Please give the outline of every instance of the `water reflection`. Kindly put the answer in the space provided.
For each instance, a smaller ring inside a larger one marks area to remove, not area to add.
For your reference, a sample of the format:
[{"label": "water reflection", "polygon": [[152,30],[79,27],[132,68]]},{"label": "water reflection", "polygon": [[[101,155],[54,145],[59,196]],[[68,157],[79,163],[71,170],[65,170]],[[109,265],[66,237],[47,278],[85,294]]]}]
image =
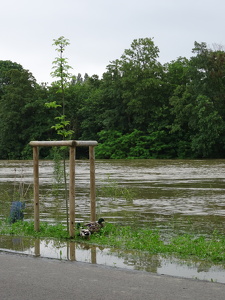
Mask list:
[{"label": "water reflection", "polygon": [[133,270],[145,271],[159,274],[163,274],[203,280],[215,281],[225,283],[225,267],[221,265],[212,265],[203,261],[192,261],[190,260],[185,262],[174,258],[165,258],[158,255],[151,255],[147,253],[132,251],[124,251],[95,246],[90,246],[84,243],[64,242],[53,240],[48,240],[21,238],[14,238],[6,236],[0,236],[0,251],[13,251],[19,253],[31,255],[38,257],[54,258],[55,259],[77,261],[114,267],[118,267]]}]

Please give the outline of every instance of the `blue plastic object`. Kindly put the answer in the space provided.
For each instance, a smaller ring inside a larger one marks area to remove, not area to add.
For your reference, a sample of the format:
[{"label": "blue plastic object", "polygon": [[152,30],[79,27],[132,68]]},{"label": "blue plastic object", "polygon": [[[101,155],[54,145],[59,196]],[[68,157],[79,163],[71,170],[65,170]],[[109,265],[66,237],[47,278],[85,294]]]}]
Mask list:
[{"label": "blue plastic object", "polygon": [[19,201],[15,201],[14,203],[13,201],[11,206],[9,220],[10,223],[14,223],[19,220],[23,220],[24,216],[23,211],[25,208],[25,203],[23,203]]}]

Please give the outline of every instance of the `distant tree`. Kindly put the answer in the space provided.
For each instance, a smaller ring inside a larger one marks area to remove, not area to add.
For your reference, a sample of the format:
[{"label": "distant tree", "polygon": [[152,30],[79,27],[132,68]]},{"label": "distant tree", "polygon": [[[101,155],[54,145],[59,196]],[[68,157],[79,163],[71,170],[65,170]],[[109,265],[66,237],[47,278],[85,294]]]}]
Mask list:
[{"label": "distant tree", "polygon": [[1,60],[0,67],[0,71],[1,85],[0,89],[1,93],[0,100],[0,156],[1,159],[19,158],[23,158],[23,150],[29,141],[30,136],[28,135],[28,129],[36,124],[32,122],[34,119],[34,114],[33,103],[35,102],[36,84],[35,79],[31,73],[24,69],[19,65],[15,63],[11,63],[10,61],[2,62]]},{"label": "distant tree", "polygon": [[8,71],[13,70],[23,71],[23,67],[19,64],[11,62],[13,61],[8,60],[4,61],[0,60],[0,97],[2,96],[4,92],[3,91],[4,87],[10,83],[10,79],[8,75],[7,76]]},{"label": "distant tree", "polygon": [[[159,49],[154,44],[153,40],[148,38],[133,40],[130,49],[126,49],[120,58],[110,63],[107,67],[107,72],[103,73],[103,78],[101,84],[101,107],[103,108],[101,126],[104,131],[104,137],[107,136],[104,130],[109,130],[109,136],[112,129],[122,133],[122,135],[136,133],[132,136],[137,136],[136,131],[141,132],[142,136],[146,135],[149,137],[148,142],[141,144],[156,156],[165,155],[165,143],[167,143],[167,148],[174,146],[169,144],[169,131],[168,127],[169,115],[169,97],[170,93],[169,86],[165,79],[165,74],[164,67],[158,61]],[[103,142],[103,135],[101,138]]]},{"label": "distant tree", "polygon": [[[224,136],[225,122],[225,107],[224,102],[225,98],[225,53],[222,51],[214,51],[208,48],[205,43],[199,43],[195,42],[195,46],[193,50],[195,56],[191,57],[187,64],[184,64],[179,76],[184,78],[182,80],[176,79],[177,85],[174,90],[173,95],[170,99],[171,108],[171,112],[174,117],[174,121],[171,128],[171,132],[177,135],[177,152],[179,157],[217,157],[221,156],[224,150],[225,134]],[[174,69],[170,68],[170,80],[174,73]],[[176,61],[176,66],[180,63]]]}]

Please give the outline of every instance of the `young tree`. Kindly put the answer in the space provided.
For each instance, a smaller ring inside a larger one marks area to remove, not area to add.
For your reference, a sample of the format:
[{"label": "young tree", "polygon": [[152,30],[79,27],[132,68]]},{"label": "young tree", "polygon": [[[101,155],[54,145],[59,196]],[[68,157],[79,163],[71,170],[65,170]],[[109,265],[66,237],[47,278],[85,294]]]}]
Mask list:
[{"label": "young tree", "polygon": [[59,80],[54,81],[52,85],[56,89],[56,93],[61,95],[60,99],[59,99],[61,103],[56,103],[56,101],[51,101],[53,102],[46,103],[46,106],[50,108],[62,108],[62,114],[61,112],[59,117],[58,115],[55,119],[59,121],[58,123],[52,126],[57,132],[57,134],[61,135],[64,139],[71,136],[73,133],[73,131],[67,129],[70,123],[66,118],[65,111],[65,91],[68,86],[71,79],[71,74],[68,72],[71,68],[68,63],[68,59],[63,56],[64,50],[65,52],[65,47],[69,45],[69,40],[62,36],[57,39],[52,40],[55,42],[52,44],[56,46],[56,50],[59,54],[53,62],[53,72],[50,73],[52,77]]},{"label": "young tree", "polygon": [[[63,140],[67,138],[71,138],[74,131],[67,128],[71,123],[66,119],[65,110],[66,103],[65,102],[65,91],[68,87],[69,83],[71,79],[71,74],[68,72],[71,68],[68,63],[68,59],[63,56],[66,47],[70,44],[68,39],[62,36],[57,39],[52,40],[54,41],[53,45],[56,46],[56,50],[58,53],[58,55],[53,62],[53,70],[51,73],[51,77],[58,79],[52,84],[55,89],[56,93],[60,95],[59,99],[60,103],[53,101],[45,104],[49,108],[53,108],[57,109],[62,108],[62,113],[59,112],[59,116],[55,117],[55,119],[57,123],[51,127],[55,129],[58,135],[62,136]],[[69,231],[68,206],[68,191],[67,187],[66,166],[66,160],[65,153],[63,150],[63,173],[64,177],[65,197],[66,202],[67,224],[67,231]]]}]

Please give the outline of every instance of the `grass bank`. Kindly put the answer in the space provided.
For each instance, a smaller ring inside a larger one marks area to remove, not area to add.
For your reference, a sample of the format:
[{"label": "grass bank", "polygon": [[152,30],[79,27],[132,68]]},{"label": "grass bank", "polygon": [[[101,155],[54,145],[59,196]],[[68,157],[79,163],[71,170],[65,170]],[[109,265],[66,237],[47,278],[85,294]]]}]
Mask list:
[{"label": "grass bank", "polygon": [[[192,258],[215,263],[225,263],[225,237],[214,232],[211,237],[197,236],[189,234],[186,234],[169,237],[165,240],[162,238],[157,230],[151,229],[137,228],[129,226],[120,226],[108,223],[100,232],[91,236],[90,240],[85,240],[86,243],[129,250],[136,250],[143,251],[154,254],[171,255],[181,258]],[[69,238],[66,227],[62,224],[52,225],[42,222],[40,225],[40,232],[35,232],[33,222],[18,222],[11,225],[1,221],[0,224],[0,235],[30,236],[35,237],[65,239]],[[79,237],[77,232],[74,239],[76,242],[85,241]]]}]

